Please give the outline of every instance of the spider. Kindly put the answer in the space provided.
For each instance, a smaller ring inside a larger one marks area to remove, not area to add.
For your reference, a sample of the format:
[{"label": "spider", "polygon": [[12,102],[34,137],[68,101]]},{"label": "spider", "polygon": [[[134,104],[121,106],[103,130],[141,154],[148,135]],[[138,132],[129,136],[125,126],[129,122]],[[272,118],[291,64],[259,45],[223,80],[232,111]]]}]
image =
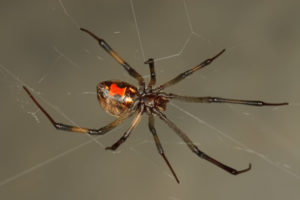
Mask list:
[{"label": "spider", "polygon": [[138,81],[138,88],[126,82],[117,80],[111,80],[102,82],[97,85],[97,97],[99,102],[103,109],[113,116],[118,117],[113,121],[104,127],[97,129],[85,128],[56,122],[50,115],[38,102],[35,98],[25,86],[22,87],[36,105],[44,114],[55,128],[59,130],[83,133],[94,135],[103,135],[119,125],[130,116],[135,115],[129,127],[124,133],[120,139],[111,146],[105,148],[108,150],[116,150],[130,135],[133,130],[139,123],[143,114],[146,113],[148,116],[148,127],[153,136],[158,152],[162,157],[166,163],[178,184],[180,182],[175,172],[167,158],[156,131],[155,126],[154,116],[158,116],[163,121],[185,142],[192,152],[201,158],[206,160],[233,175],[237,175],[251,170],[251,162],[246,169],[237,170],[216,160],[199,149],[192,141],[176,124],[169,120],[163,112],[166,108],[167,103],[171,100],[176,100],[195,103],[223,103],[242,104],[252,106],[277,106],[288,105],[288,103],[268,103],[256,100],[243,100],[214,97],[202,97],[186,96],[163,92],[162,90],[175,84],[181,81],[200,69],[210,64],[217,58],[225,52],[225,48],[213,57],[205,60],[198,65],[180,74],[174,78],[155,88],[153,87],[156,82],[156,76],[154,68],[154,60],[151,58],[144,63],[149,65],[150,71],[150,80],[147,86],[142,76],[116,53],[109,45],[106,41],[98,37],[93,33],[87,29],[81,28],[80,30],[85,32],[98,41],[99,45],[109,54],[134,78]]}]

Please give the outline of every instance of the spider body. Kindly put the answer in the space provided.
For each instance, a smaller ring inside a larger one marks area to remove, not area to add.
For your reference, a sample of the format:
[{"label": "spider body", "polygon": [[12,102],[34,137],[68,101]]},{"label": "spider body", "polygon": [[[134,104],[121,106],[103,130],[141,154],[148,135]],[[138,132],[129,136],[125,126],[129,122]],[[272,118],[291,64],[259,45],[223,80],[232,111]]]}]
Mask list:
[{"label": "spider body", "polygon": [[206,160],[211,163],[233,175],[237,175],[251,170],[251,164],[246,168],[241,170],[237,170],[222,163],[208,155],[199,149],[181,129],[176,124],[169,120],[163,112],[166,108],[167,103],[171,100],[177,100],[186,102],[203,103],[223,103],[242,104],[252,106],[280,106],[289,104],[287,103],[268,103],[256,100],[244,100],[215,97],[200,97],[186,96],[162,92],[162,90],[179,82],[200,69],[212,63],[217,58],[224,53],[225,49],[213,57],[205,60],[198,65],[180,74],[174,78],[153,89],[156,81],[156,77],[154,69],[154,60],[150,59],[144,63],[149,65],[150,73],[150,80],[147,87],[142,76],[137,72],[114,51],[105,41],[86,29],[81,28],[81,30],[87,33],[98,41],[99,45],[109,54],[134,78],[138,81],[139,85],[136,87],[128,83],[121,81],[106,81],[102,82],[97,85],[97,96],[101,106],[110,114],[117,117],[117,119],[103,127],[97,129],[85,128],[78,126],[74,126],[56,122],[38,102],[33,96],[27,88],[22,86],[32,100],[49,120],[55,128],[59,130],[83,133],[94,135],[103,135],[116,127],[126,119],[131,116],[135,115],[130,126],[124,133],[120,139],[111,146],[105,149],[115,150],[128,138],[132,131],[138,124],[143,113],[147,113],[148,117],[148,127],[153,136],[158,152],[165,161],[177,182],[179,183],[179,179],[165,155],[164,151],[157,134],[154,124],[154,116],[158,117],[163,121],[185,142],[191,151],[201,158]]}]

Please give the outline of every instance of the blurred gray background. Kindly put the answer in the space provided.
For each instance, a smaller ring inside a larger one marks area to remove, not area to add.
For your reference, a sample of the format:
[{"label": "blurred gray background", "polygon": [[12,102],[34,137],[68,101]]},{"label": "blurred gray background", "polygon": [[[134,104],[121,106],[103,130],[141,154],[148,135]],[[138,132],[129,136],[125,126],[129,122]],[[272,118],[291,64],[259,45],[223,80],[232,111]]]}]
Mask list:
[{"label": "blurred gray background", "polygon": [[[0,90],[1,94],[0,173],[0,199],[142,199],[149,200],[244,199],[299,199],[300,175],[300,107],[299,80],[300,68],[300,51],[299,1],[237,1],[159,0],[91,0],[5,1],[0,1]],[[165,91],[181,94],[200,96],[216,96],[246,99],[258,99],[270,102],[290,102],[290,106],[261,108],[238,105],[170,103],[166,113],[202,150],[220,161],[238,169],[246,168],[251,161],[253,168],[250,172],[237,176],[233,176],[194,155],[174,132],[161,121],[156,120],[156,127],[168,157],[182,184],[177,184],[163,160],[158,154],[147,125],[147,117],[143,117],[142,121],[125,144],[115,153],[103,149],[116,141],[129,125],[129,120],[105,136],[95,137],[55,130],[22,89],[22,85],[26,85],[50,114],[59,122],[94,128],[102,127],[114,119],[101,109],[96,98],[95,87],[98,82],[111,79],[123,80],[133,84],[137,83],[91,37],[80,31],[79,27],[87,28],[104,39],[127,61],[149,81],[149,67],[142,63],[151,56],[155,61],[158,85],[227,48],[226,52],[211,65]]]}]

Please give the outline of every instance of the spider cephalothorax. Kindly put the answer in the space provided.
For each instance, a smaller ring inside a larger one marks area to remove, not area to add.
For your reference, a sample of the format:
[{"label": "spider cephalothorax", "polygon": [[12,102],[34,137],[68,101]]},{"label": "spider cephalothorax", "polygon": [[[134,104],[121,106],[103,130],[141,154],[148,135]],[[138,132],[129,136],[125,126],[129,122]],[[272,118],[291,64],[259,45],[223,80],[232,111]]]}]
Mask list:
[{"label": "spider cephalothorax", "polygon": [[145,104],[145,108],[148,113],[153,113],[153,109],[158,109],[160,111],[165,111],[166,109],[167,104],[169,101],[166,97],[162,96],[157,95],[159,94],[147,93],[149,94],[144,94],[146,95],[142,98],[142,102]]},{"label": "spider cephalothorax", "polygon": [[41,110],[50,121],[56,129],[67,131],[91,134],[92,135],[102,135],[106,133],[117,126],[127,118],[135,114],[135,116],[130,126],[119,140],[111,146],[105,149],[115,150],[127,139],[132,131],[138,124],[143,113],[147,113],[149,117],[148,126],[154,138],[158,152],[162,156],[172,173],[178,184],[179,180],[165,155],[164,151],[157,134],[154,125],[154,115],[157,116],[167,124],[187,145],[196,155],[223,169],[231,174],[236,175],[249,171],[251,168],[251,164],[245,169],[241,170],[237,170],[226,165],[220,162],[201,151],[177,125],[170,121],[162,111],[166,111],[166,104],[172,99],[188,102],[209,103],[226,103],[241,104],[255,106],[277,106],[286,105],[289,103],[267,103],[262,101],[252,100],[241,100],[216,97],[197,97],[185,96],[162,92],[162,90],[177,83],[198,70],[210,64],[226,50],[224,49],[212,58],[207,59],[198,65],[182,73],[158,87],[152,89],[156,81],[156,77],[154,69],[154,60],[150,59],[144,63],[149,65],[151,79],[146,87],[143,77],[137,72],[114,51],[105,41],[86,29],[81,28],[81,30],[87,33],[98,41],[101,47],[115,59],[118,63],[122,65],[127,72],[138,81],[139,85],[137,88],[128,83],[121,81],[106,81],[102,82],[97,85],[97,97],[102,107],[110,114],[118,118],[102,128],[94,129],[79,127],[56,122],[37,101],[25,86],[23,87],[27,93],[34,102]]}]

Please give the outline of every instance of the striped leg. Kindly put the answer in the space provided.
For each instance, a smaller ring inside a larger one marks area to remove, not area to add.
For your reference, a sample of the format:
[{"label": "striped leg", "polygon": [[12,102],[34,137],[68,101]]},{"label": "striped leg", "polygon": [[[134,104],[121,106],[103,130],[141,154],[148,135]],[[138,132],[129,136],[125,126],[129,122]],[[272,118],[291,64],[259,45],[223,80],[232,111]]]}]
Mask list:
[{"label": "striped leg", "polygon": [[141,108],[137,115],[136,116],[133,120],[129,128],[118,141],[113,144],[112,146],[104,148],[107,150],[113,150],[113,151],[117,149],[122,143],[124,143],[129,136],[133,130],[139,123],[141,119],[141,117],[143,113],[143,108],[145,107],[141,106]]},{"label": "striped leg", "polygon": [[155,91],[159,91],[164,89],[165,88],[169,87],[177,83],[185,78],[190,75],[202,68],[210,64],[217,58],[226,51],[225,50],[224,48],[223,50],[213,57],[208,59],[207,59],[198,65],[193,68],[186,71],[180,74],[174,78],[167,82],[161,85],[155,89]]},{"label": "striped leg", "polygon": [[233,175],[237,175],[248,171],[251,169],[251,162],[247,168],[241,170],[237,170],[226,165],[222,163],[211,157],[205,153],[200,150],[199,149],[190,139],[184,132],[180,129],[171,121],[162,113],[158,111],[154,112],[159,116],[159,118],[165,122],[170,128],[174,130],[174,131],[187,145],[191,150],[193,152],[199,157],[208,161],[220,168],[221,168],[229,173]]},{"label": "striped leg", "polygon": [[163,158],[168,166],[174,177],[177,182],[177,183],[181,183],[180,182],[176,174],[168,160],[166,156],[165,155],[164,150],[161,144],[157,134],[156,131],[156,130],[154,126],[154,118],[152,114],[149,114],[149,118],[148,125],[149,129],[151,132],[153,136],[158,152]]},{"label": "striped leg", "polygon": [[195,97],[187,96],[172,94],[165,94],[164,96],[170,99],[173,99],[187,102],[204,103],[223,103],[240,104],[252,106],[277,106],[288,105],[288,103],[287,102],[279,103],[268,103],[263,101],[255,100],[248,100],[232,99],[217,97]]},{"label": "striped leg", "polygon": [[86,133],[92,135],[102,135],[106,133],[111,130],[117,126],[127,118],[130,116],[128,113],[124,113],[115,120],[107,125],[101,128],[97,129],[92,129],[80,127],[76,126],[68,125],[61,123],[56,122],[48,113],[38,102],[30,92],[24,85],[23,88],[29,96],[37,106],[42,112],[49,120],[54,127],[59,130],[74,132],[82,133]]},{"label": "striped leg", "polygon": [[153,87],[151,86],[155,85],[156,81],[156,76],[154,66],[154,60],[152,58],[148,59],[145,63],[145,64],[149,64],[150,72],[150,74],[151,78],[149,82],[148,87]]},{"label": "striped leg", "polygon": [[143,85],[144,81],[143,77],[137,72],[125,61],[112,49],[106,41],[100,38],[88,30],[83,28],[81,28],[79,29],[87,33],[91,36],[98,41],[99,45],[108,53],[120,64],[124,67],[125,70],[133,77],[138,80],[139,84],[139,85]]}]

